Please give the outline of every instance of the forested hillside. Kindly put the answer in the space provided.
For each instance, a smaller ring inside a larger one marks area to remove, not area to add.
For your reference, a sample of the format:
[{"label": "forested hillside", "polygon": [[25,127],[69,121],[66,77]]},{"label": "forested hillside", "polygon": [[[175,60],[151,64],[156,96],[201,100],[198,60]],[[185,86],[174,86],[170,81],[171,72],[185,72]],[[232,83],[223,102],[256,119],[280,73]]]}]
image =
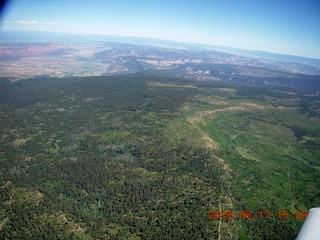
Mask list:
[{"label": "forested hillside", "polygon": [[[53,79],[46,77],[15,82],[10,82],[6,79],[0,79],[1,150],[0,156],[0,239],[264,239],[293,239],[304,219],[294,219],[295,210],[308,209],[320,203],[319,179],[320,161],[320,147],[319,98],[281,91],[240,87],[228,88],[218,83],[211,84],[137,74],[117,77],[92,77]],[[290,215],[289,219],[277,218],[275,214],[268,219],[249,218],[241,219],[218,218],[210,220],[210,210],[220,210],[244,211],[268,210],[272,212],[287,210]]]}]

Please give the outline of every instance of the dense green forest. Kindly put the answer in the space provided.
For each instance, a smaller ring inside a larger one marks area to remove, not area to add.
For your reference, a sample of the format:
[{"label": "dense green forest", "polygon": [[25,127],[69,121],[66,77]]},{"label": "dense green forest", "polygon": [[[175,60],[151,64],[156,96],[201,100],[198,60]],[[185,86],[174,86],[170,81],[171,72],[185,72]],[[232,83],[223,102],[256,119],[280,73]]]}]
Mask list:
[{"label": "dense green forest", "polygon": [[[320,129],[319,98],[275,89],[224,86],[220,83],[206,83],[138,74],[125,76],[53,79],[44,77],[14,82],[0,78],[0,145],[0,239],[294,239],[304,219],[294,219],[296,210],[305,210],[320,205]],[[234,210],[234,212],[249,210],[256,213],[260,210],[288,211],[289,219],[277,218],[275,214],[267,219],[250,218],[242,219],[210,219],[210,210]]]}]

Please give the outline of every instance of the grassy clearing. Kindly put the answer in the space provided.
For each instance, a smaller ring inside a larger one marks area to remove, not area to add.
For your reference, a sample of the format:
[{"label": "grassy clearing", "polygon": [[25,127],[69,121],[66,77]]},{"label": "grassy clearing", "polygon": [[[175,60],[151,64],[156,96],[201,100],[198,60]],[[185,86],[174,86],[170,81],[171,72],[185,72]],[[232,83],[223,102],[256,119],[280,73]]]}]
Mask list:
[{"label": "grassy clearing", "polygon": [[[219,146],[217,150],[224,162],[231,167],[233,192],[231,197],[235,210],[249,209],[253,211],[261,209],[268,209],[274,212],[285,209],[293,216],[298,209],[308,209],[320,204],[319,176],[320,162],[320,125],[318,120],[307,113],[303,114],[298,109],[300,99],[290,96],[274,96],[259,94],[250,97],[249,95],[239,97],[236,91],[228,91],[227,94],[219,90],[208,89],[209,96],[197,96],[196,101],[186,104],[185,113],[191,125],[199,129]],[[237,223],[237,234],[240,239],[251,239],[266,234],[279,226],[294,235],[298,230],[302,222],[292,220],[285,223],[275,219],[269,222]],[[256,231],[260,227],[265,230]]]},{"label": "grassy clearing", "polygon": [[[315,149],[309,149],[301,142],[297,140],[290,126],[305,126],[307,122],[312,120],[300,117],[299,113],[292,111],[290,112],[284,111],[273,114],[264,111],[256,112],[253,113],[249,112],[244,112],[232,114],[228,113],[224,113],[207,120],[207,124],[199,126],[221,145],[225,160],[239,173],[237,177],[238,182],[240,183],[249,178],[253,180],[244,185],[240,184],[236,186],[239,191],[246,196],[246,201],[249,207],[263,207],[264,202],[268,199],[274,199],[278,208],[286,208],[290,206],[292,211],[301,208],[309,208],[318,202],[315,201],[308,201],[307,199],[312,199],[320,192],[314,188],[304,188],[310,184],[310,179],[316,177],[319,172],[316,169],[310,162],[314,163],[315,158],[318,158],[317,167],[320,163],[318,155],[319,151]],[[304,202],[299,196],[297,202],[297,195],[301,195],[302,191],[307,198]],[[288,119],[285,123],[281,123],[281,119]],[[292,119],[287,117],[293,115],[298,115]],[[319,136],[313,137],[319,139]],[[303,169],[299,168],[303,165]]]}]

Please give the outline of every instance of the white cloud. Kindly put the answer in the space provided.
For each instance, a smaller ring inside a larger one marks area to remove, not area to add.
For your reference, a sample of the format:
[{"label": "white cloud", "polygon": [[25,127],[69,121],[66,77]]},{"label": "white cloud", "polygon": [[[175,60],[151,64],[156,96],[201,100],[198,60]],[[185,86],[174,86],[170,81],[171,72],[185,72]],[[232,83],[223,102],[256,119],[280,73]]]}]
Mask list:
[{"label": "white cloud", "polygon": [[28,25],[37,24],[37,21],[33,20],[31,21],[17,21],[17,23],[24,24],[24,25]]},{"label": "white cloud", "polygon": [[49,21],[51,22],[45,22],[42,24],[50,25],[54,25],[58,23],[54,21]]},{"label": "white cloud", "polygon": [[5,21],[6,24],[16,23],[19,24],[28,25],[37,24],[37,21],[35,20],[28,21],[24,20],[20,21]]}]

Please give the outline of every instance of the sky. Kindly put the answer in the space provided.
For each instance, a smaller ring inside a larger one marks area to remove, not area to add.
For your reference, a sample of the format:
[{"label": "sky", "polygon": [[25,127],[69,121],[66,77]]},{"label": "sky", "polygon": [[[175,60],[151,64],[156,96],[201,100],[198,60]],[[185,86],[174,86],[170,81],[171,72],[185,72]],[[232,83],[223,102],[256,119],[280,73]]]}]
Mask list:
[{"label": "sky", "polygon": [[47,31],[75,33],[146,37],[225,46],[249,50],[258,50],[307,57],[320,58],[320,0],[87,0],[11,0],[6,5],[0,19],[0,30]]}]

